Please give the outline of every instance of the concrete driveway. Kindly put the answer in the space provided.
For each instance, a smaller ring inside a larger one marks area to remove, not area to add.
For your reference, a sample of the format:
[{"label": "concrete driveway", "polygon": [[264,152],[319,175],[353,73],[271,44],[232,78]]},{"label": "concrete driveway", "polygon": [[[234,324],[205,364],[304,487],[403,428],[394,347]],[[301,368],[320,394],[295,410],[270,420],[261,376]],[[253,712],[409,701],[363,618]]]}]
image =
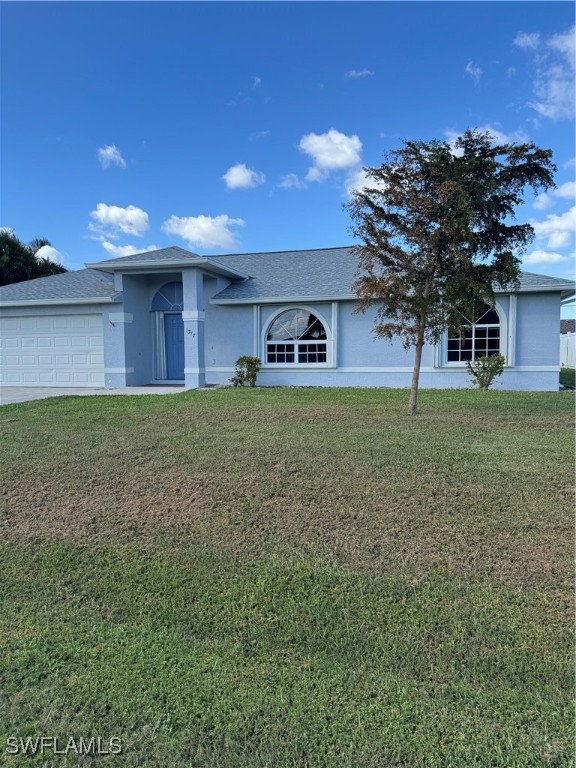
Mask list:
[{"label": "concrete driveway", "polygon": [[183,386],[144,386],[140,387],[129,387],[114,389],[97,388],[55,387],[0,387],[0,405],[4,405],[54,397],[71,396],[114,395],[174,394],[184,392]]}]

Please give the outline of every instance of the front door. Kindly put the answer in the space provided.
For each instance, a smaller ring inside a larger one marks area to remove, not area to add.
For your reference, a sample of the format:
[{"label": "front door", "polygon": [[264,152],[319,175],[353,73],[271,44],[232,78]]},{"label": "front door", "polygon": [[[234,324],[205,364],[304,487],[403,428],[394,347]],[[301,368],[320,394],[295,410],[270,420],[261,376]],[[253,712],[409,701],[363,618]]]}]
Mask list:
[{"label": "front door", "polygon": [[184,333],[183,322],[181,313],[164,314],[165,351],[166,355],[166,378],[169,380],[184,380]]}]

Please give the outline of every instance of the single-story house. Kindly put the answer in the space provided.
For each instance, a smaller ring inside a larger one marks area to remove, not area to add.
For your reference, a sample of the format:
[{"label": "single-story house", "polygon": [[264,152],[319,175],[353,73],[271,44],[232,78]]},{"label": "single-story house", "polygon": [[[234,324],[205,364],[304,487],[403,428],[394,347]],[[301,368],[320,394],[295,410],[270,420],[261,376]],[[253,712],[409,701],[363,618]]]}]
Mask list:
[{"label": "single-story house", "polygon": [[[229,382],[238,356],[255,355],[263,360],[258,382],[263,385],[406,387],[410,385],[414,350],[405,350],[400,340],[392,342],[373,338],[374,313],[357,314],[352,285],[356,275],[357,259],[349,247],[313,250],[200,256],[178,247],[168,248],[87,264],[85,269],[0,287],[1,384],[8,386],[121,387],[168,383],[193,388]],[[554,390],[558,388],[559,357],[559,323],[561,302],[574,295],[574,281],[523,272],[519,292],[497,292],[495,309],[486,308],[464,339],[444,337],[438,345],[427,345],[422,354],[421,387],[450,388],[470,386],[465,360],[501,351],[508,363],[496,386],[519,390]]]}]

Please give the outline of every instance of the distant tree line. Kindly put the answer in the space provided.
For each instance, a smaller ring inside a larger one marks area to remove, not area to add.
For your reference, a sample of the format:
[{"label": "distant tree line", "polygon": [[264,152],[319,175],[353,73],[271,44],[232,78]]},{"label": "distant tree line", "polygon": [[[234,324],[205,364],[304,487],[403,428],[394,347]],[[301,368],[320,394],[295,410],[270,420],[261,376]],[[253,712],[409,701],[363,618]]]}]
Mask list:
[{"label": "distant tree line", "polygon": [[38,253],[43,247],[52,245],[48,240],[41,238],[35,238],[28,244],[23,242],[9,229],[0,229],[0,285],[7,285],[66,272],[65,267]]}]

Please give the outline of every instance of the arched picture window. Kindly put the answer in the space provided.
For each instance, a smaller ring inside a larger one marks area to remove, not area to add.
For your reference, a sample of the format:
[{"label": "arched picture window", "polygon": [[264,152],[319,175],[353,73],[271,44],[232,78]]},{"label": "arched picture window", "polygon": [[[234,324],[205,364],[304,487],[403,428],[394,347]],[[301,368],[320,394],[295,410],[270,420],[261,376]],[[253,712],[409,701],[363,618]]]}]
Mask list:
[{"label": "arched picture window", "polygon": [[291,309],[283,312],[275,318],[269,327],[266,342],[266,363],[274,365],[300,365],[327,364],[327,335],[325,327],[317,316],[304,309]]},{"label": "arched picture window", "polygon": [[449,334],[447,344],[447,362],[462,362],[474,360],[484,356],[490,356],[500,353],[501,343],[501,327],[500,318],[496,310],[485,304],[482,312],[477,319],[462,331],[461,335],[453,335]]},{"label": "arched picture window", "polygon": [[177,281],[164,284],[156,293],[152,302],[152,311],[166,312],[183,311],[183,287],[181,282],[175,282]]}]

